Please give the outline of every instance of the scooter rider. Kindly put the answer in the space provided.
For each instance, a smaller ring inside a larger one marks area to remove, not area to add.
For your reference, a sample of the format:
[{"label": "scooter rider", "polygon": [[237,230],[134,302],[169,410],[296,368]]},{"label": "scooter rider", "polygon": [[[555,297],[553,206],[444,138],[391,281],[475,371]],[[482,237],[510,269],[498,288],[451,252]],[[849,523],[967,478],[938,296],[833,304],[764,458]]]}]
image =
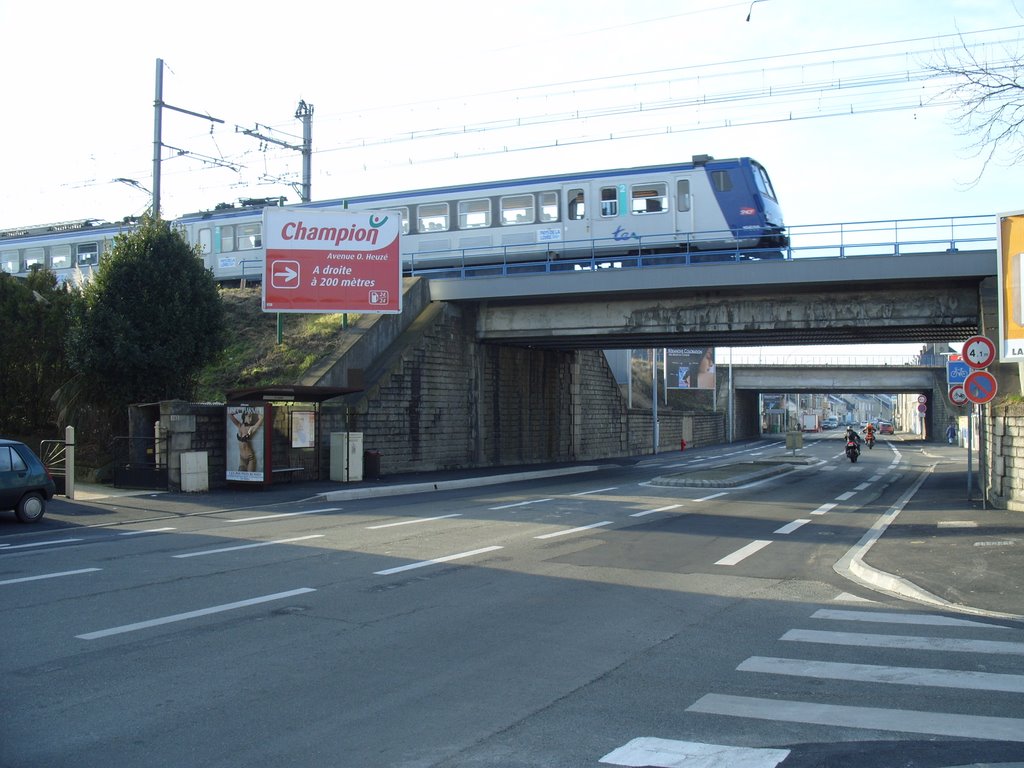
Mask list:
[{"label": "scooter rider", "polygon": [[873,422],[869,421],[863,430],[861,430],[865,432],[866,437],[869,447],[874,443],[875,439],[875,434],[876,428]]}]

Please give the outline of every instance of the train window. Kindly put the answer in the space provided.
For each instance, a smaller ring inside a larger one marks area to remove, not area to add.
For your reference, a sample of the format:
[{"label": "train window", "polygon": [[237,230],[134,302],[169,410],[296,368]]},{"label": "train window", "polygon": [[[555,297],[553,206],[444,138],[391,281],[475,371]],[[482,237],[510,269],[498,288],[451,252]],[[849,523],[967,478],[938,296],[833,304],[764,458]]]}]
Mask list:
[{"label": "train window", "polygon": [[216,234],[219,239],[219,246],[216,251],[219,253],[230,252],[235,250],[234,239],[234,226],[222,226],[217,229]]},{"label": "train window", "polygon": [[567,216],[569,220],[582,220],[585,216],[585,194],[583,189],[573,189],[568,192]]},{"label": "train window", "polygon": [[686,212],[691,210],[690,183],[690,179],[677,179],[677,210],[681,212]]},{"label": "train window", "polygon": [[211,253],[213,248],[213,242],[212,231],[209,227],[199,228],[197,233],[198,237],[197,241],[200,247],[200,252],[203,256]]},{"label": "train window", "polygon": [[262,248],[261,223],[252,223],[250,224],[241,224],[236,227],[237,250],[250,250]]},{"label": "train window", "polygon": [[528,224],[535,222],[535,203],[533,194],[505,196],[500,199],[501,219],[502,225]]},{"label": "train window", "polygon": [[482,199],[467,200],[458,202],[459,220],[459,228],[464,229],[484,227],[489,227],[491,224],[491,205],[489,199]]},{"label": "train window", "polygon": [[764,195],[774,200],[777,200],[773,187],[765,170],[761,166],[754,164],[755,180],[760,191]]},{"label": "train window", "polygon": [[631,212],[635,215],[642,215],[652,213],[661,213],[667,211],[667,184],[663,183],[642,185],[633,185],[631,189]]},{"label": "train window", "polygon": [[410,229],[409,210],[407,207],[400,207],[395,209],[401,214],[401,235],[409,234]]},{"label": "train window", "polygon": [[601,189],[601,213],[602,217],[613,217],[618,215],[618,204],[617,189],[614,187],[606,187]]},{"label": "train window", "polygon": [[449,207],[448,203],[421,204],[417,209],[417,232],[425,232],[446,231],[449,227],[448,223],[449,217]]},{"label": "train window", "polygon": [[45,266],[45,249],[41,247],[37,248],[30,248],[25,250],[24,267],[25,271],[30,271],[34,266]]},{"label": "train window", "polygon": [[558,193],[550,191],[539,193],[540,207],[540,222],[552,222],[558,220]]},{"label": "train window", "polygon": [[99,251],[99,244],[95,242],[91,243],[81,243],[77,245],[76,252],[76,265],[81,266],[94,265],[98,263]]},{"label": "train window", "polygon": [[710,172],[712,184],[715,190],[722,192],[726,192],[731,191],[733,185],[728,171],[722,170]]},{"label": "train window", "polygon": [[50,260],[51,268],[55,270],[69,268],[71,265],[71,249],[70,245],[56,245],[51,247],[50,252]]},{"label": "train window", "polygon": [[3,272],[14,274],[20,272],[20,253],[16,250],[0,251],[0,266]]}]

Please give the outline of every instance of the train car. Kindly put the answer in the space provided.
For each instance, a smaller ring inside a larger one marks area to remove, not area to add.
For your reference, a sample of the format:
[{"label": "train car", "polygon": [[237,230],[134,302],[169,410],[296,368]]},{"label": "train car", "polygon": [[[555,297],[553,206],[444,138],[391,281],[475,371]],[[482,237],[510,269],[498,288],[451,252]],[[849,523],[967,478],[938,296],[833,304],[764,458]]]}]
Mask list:
[{"label": "train car", "polygon": [[[389,210],[401,212],[403,267],[407,273],[454,267],[480,266],[540,260],[622,256],[632,254],[685,254],[692,262],[732,258],[738,250],[754,258],[777,258],[787,243],[782,213],[766,169],[750,157],[718,160],[700,155],[686,163],[546,176],[318,201],[301,206],[322,210]],[[281,204],[278,198],[184,216],[178,221],[192,243],[199,245],[207,264],[220,282],[260,280],[264,257],[262,245],[262,206]]]},{"label": "train car", "polygon": [[[639,254],[661,254],[697,262],[734,258],[739,253],[752,258],[777,258],[787,244],[782,212],[765,168],[751,158],[718,159],[702,154],[682,163],[534,177],[320,201],[301,206],[323,210],[398,210],[402,217],[402,260],[405,273],[424,273],[433,269],[474,267],[536,261],[610,258]],[[211,211],[188,214],[176,220],[191,244],[198,246],[205,263],[220,283],[259,282],[265,260],[262,232],[264,206],[283,204],[284,198],[242,200],[239,206],[223,204]],[[64,255],[57,261],[23,253],[3,264],[6,271],[27,271],[35,263],[65,266]],[[52,247],[38,241],[30,247]],[[55,245],[58,233],[49,233]]]},{"label": "train car", "polygon": [[131,222],[112,223],[91,219],[85,219],[0,231],[0,270],[14,275],[25,276],[33,269],[45,267],[54,272],[60,282],[79,278],[86,279],[112,246],[116,235],[129,230],[133,226]]}]

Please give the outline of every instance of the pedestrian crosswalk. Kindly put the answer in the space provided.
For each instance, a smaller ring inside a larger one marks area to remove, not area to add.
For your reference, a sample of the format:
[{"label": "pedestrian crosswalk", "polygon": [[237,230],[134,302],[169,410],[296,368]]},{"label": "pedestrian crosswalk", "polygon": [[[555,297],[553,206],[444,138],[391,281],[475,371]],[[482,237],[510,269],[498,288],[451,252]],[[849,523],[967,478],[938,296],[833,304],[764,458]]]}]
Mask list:
[{"label": "pedestrian crosswalk", "polygon": [[[685,707],[690,727],[705,738],[717,728],[724,735],[721,743],[685,739],[687,734],[641,735],[603,756],[600,763],[611,765],[642,765],[661,768],[742,764],[751,768],[786,767],[792,746],[780,755],[779,744],[792,744],[793,723],[813,728],[844,729],[842,740],[877,739],[881,733],[895,739],[972,739],[1024,745],[1024,650],[1024,629],[1012,624],[937,614],[880,610],[874,607],[814,610],[803,625],[789,628],[770,644],[775,654],[750,656],[737,665],[735,673]],[[729,743],[729,735],[738,732],[721,723],[760,721],[764,748]],[[828,732],[811,731],[819,742],[831,740]],[[779,738],[771,739],[772,722],[779,725]]]}]

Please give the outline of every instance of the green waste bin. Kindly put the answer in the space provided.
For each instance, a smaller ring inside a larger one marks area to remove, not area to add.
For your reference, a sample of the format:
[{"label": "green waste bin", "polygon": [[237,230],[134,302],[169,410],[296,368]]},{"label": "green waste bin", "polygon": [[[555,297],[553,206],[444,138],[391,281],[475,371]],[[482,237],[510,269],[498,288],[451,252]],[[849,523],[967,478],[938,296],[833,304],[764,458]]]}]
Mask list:
[{"label": "green waste bin", "polygon": [[371,480],[381,479],[381,459],[382,453],[377,450],[366,450],[364,453],[364,479]]}]

